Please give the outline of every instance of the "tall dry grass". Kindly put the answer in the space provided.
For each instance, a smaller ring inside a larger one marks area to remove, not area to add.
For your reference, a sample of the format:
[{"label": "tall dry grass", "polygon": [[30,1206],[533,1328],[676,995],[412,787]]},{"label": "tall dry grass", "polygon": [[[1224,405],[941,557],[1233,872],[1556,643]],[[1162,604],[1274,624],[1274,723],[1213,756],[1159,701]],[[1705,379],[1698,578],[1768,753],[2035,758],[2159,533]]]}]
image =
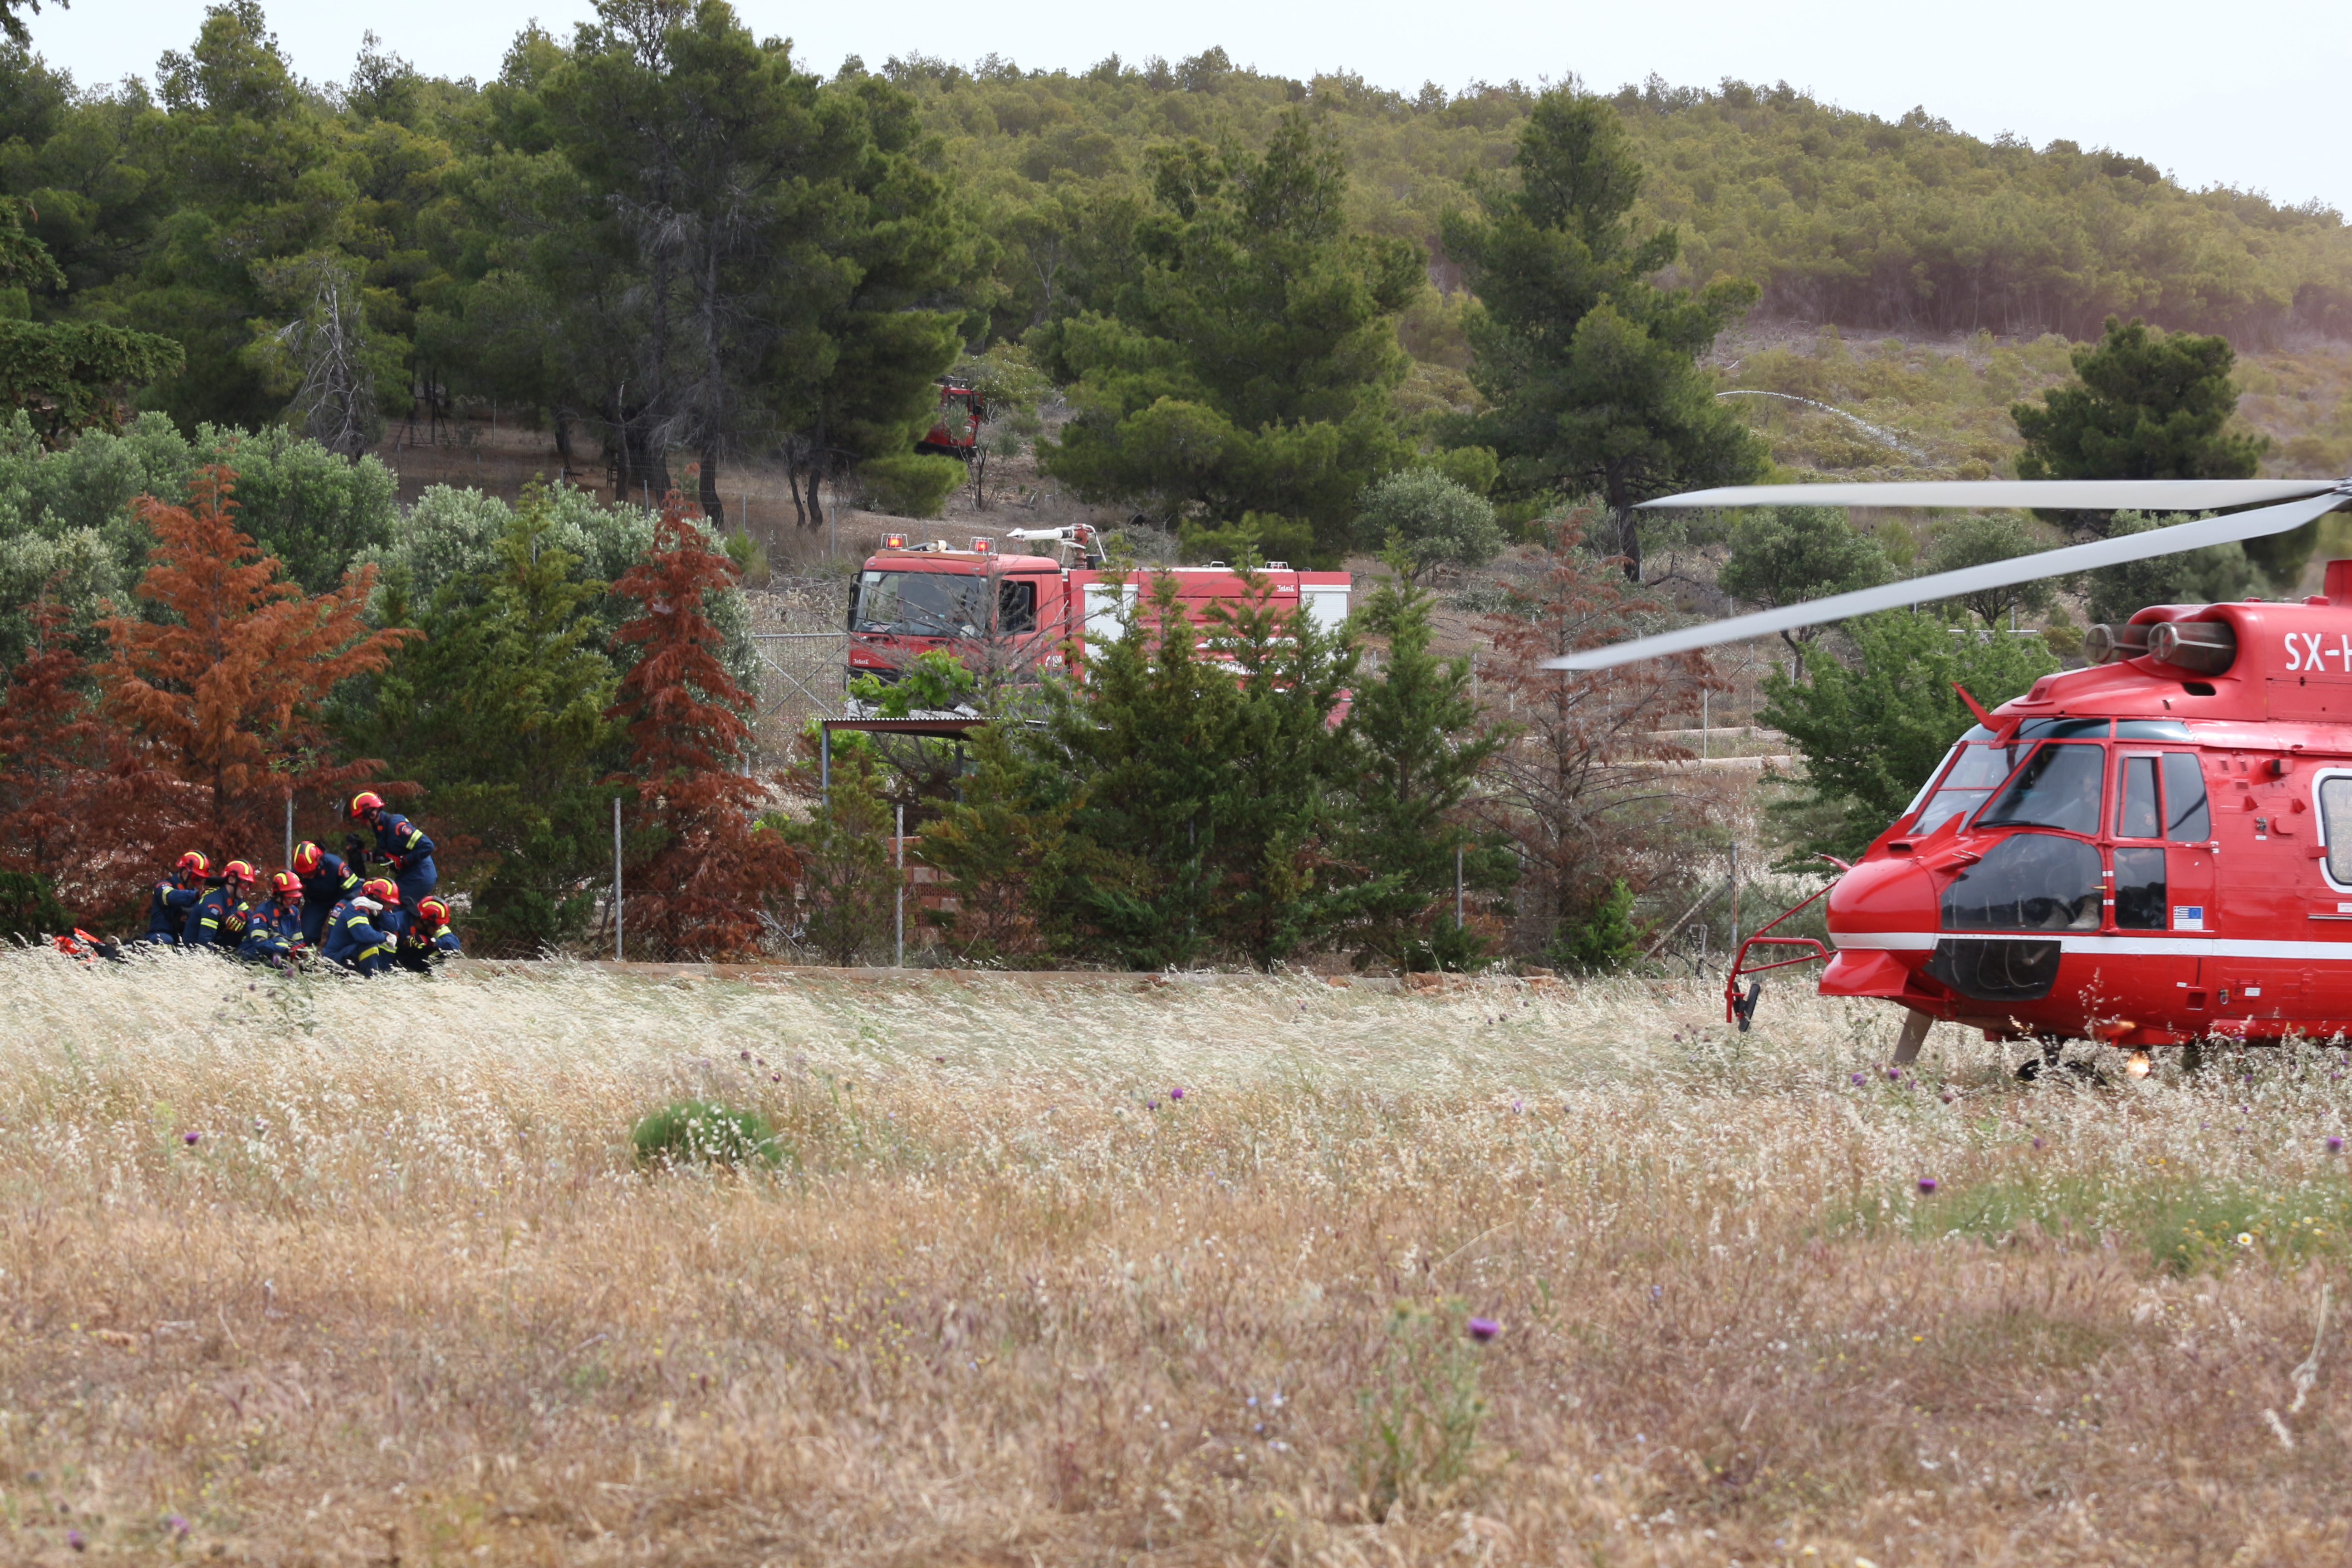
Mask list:
[{"label": "tall dry grass", "polygon": [[[1744,1037],[1694,988],[1469,986],[1434,998],[1283,979],[1153,985],[928,975],[899,982],[666,983],[578,969],[362,983],[267,980],[204,958],[92,969],[20,952],[0,959],[0,1532],[12,1559],[184,1557],[278,1563],[2310,1563],[2346,1559],[2352,1353],[2319,1303],[2346,1300],[2343,1052],[2268,1051],[2184,1080],[2015,1082],[2000,1048],[1940,1029],[1915,1077],[1889,1079],[1885,1013],[1774,992]],[[692,1097],[760,1113],[776,1132],[774,1166],[639,1168],[628,1131],[650,1110]]]}]

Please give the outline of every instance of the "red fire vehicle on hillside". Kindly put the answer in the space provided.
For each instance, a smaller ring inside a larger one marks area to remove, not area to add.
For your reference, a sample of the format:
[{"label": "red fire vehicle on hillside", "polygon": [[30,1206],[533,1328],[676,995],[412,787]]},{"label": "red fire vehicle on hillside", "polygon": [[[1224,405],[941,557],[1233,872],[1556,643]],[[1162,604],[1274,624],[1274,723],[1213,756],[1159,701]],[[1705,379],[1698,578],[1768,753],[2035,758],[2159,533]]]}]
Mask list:
[{"label": "red fire vehicle on hillside", "polygon": [[[961,549],[944,541],[913,542],[904,534],[885,535],[883,549],[863,563],[848,611],[849,673],[888,679],[925,651],[987,645],[1003,665],[1048,671],[1062,669],[1068,648],[1083,660],[1087,645],[1117,639],[1125,616],[1146,591],[1152,572],[1130,572],[1123,583],[1105,569],[1096,531],[1080,525],[1058,530],[1012,530],[1007,538],[1028,544],[1051,544],[1054,553],[1005,554],[987,537],[973,537]],[[1279,614],[1304,604],[1317,625],[1335,628],[1348,616],[1350,579],[1348,573],[1303,571],[1272,561],[1256,574]],[[1193,625],[1204,625],[1213,605],[1240,600],[1248,591],[1242,574],[1221,563],[1172,569],[1181,605]]]}]

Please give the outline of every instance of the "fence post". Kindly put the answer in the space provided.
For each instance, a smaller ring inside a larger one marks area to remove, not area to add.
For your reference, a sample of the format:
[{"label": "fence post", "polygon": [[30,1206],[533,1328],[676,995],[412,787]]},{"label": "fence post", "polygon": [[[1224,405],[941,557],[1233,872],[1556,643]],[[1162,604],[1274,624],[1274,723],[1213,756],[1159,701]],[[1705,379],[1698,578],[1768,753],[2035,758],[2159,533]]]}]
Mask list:
[{"label": "fence post", "polygon": [[1456,908],[1457,932],[1463,925],[1465,911],[1464,869],[1464,846],[1457,841],[1455,875]]},{"label": "fence post", "polygon": [[294,802],[290,788],[286,804],[285,825],[285,864],[290,870],[293,858],[293,833]]},{"label": "fence post", "polygon": [[622,962],[623,953],[623,838],[621,801],[617,793],[613,801],[614,843],[614,963]]},{"label": "fence post", "polygon": [[829,809],[830,778],[830,729],[828,721],[820,718],[820,768],[821,805]]},{"label": "fence post", "polygon": [[896,967],[904,969],[904,897],[905,893],[904,821],[905,805],[901,803],[895,806],[897,835],[895,842],[896,869],[896,897],[895,927]]}]

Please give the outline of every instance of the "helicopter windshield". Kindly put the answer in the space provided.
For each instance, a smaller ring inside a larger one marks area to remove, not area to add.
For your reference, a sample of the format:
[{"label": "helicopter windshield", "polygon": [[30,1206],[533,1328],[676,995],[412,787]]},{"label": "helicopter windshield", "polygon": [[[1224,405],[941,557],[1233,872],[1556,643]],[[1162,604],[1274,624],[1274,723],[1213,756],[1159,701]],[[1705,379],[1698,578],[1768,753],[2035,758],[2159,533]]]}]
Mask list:
[{"label": "helicopter windshield", "polygon": [[1909,828],[1911,834],[1924,837],[1951,818],[1964,815],[1980,805],[2010,773],[2028,746],[2018,742],[2003,745],[1987,742],[1964,742],[1955,748],[1955,759]]},{"label": "helicopter windshield", "polygon": [[2042,743],[1994,801],[1976,819],[1978,827],[2035,826],[2095,836],[2099,828],[2105,755],[2104,748],[2095,743]]}]

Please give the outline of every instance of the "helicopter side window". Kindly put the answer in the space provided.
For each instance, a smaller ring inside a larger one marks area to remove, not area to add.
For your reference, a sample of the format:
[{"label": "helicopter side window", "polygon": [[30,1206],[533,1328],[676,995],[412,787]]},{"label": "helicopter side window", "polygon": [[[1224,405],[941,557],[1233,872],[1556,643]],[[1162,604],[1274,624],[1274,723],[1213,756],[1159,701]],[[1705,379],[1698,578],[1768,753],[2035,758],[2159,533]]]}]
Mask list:
[{"label": "helicopter side window", "polygon": [[2193,753],[2167,752],[2162,758],[2167,809],[2167,837],[2178,842],[2205,842],[2211,838],[2210,813],[2199,760]]},{"label": "helicopter side window", "polygon": [[2158,795],[2158,756],[2124,756],[2117,770],[2117,795],[2115,837],[2121,838],[2156,838],[2161,837],[2161,816]]},{"label": "helicopter side window", "polygon": [[2098,849],[2080,839],[2042,833],[2021,833],[2003,839],[1987,852],[1981,861],[1963,868],[1946,888],[1941,898],[1941,924],[1944,930],[2042,931],[2096,931],[2100,924],[2104,882]]},{"label": "helicopter side window", "polygon": [[2166,850],[2156,847],[2118,847],[2114,850],[2116,924],[2119,930],[2168,930]]},{"label": "helicopter side window", "polygon": [[2034,826],[2094,836],[2099,827],[2104,765],[2104,747],[2084,743],[2042,743],[1994,800],[1977,818],[1977,826]]},{"label": "helicopter side window", "polygon": [[2318,789],[2319,804],[2326,847],[2326,867],[2330,878],[2339,885],[2352,884],[2352,776],[2339,775],[2324,779]]},{"label": "helicopter side window", "polygon": [[2005,746],[1971,741],[1956,747],[1957,757],[1908,829],[1914,835],[1926,836],[1953,817],[1966,815],[1982,804],[2011,772],[2026,748],[2013,744]]}]

